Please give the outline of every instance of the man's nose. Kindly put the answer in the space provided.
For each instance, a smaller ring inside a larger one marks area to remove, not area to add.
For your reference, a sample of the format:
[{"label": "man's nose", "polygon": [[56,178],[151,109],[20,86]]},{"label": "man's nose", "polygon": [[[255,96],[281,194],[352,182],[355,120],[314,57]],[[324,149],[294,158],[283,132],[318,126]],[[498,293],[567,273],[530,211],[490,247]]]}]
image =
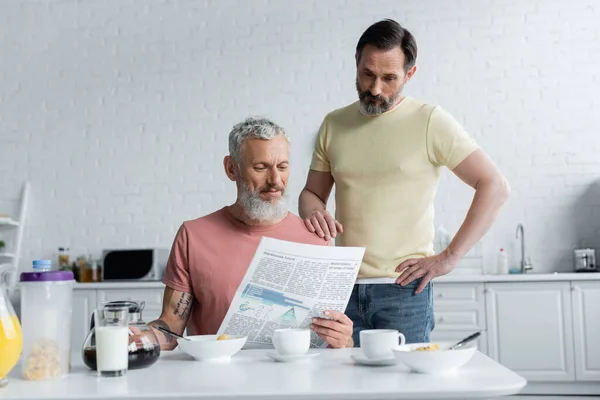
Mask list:
[{"label": "man's nose", "polygon": [[272,186],[282,186],[281,172],[275,167],[270,170],[270,172],[268,178],[268,183]]},{"label": "man's nose", "polygon": [[377,79],[375,79],[369,90],[372,96],[377,96],[381,94],[381,84],[379,80]]}]

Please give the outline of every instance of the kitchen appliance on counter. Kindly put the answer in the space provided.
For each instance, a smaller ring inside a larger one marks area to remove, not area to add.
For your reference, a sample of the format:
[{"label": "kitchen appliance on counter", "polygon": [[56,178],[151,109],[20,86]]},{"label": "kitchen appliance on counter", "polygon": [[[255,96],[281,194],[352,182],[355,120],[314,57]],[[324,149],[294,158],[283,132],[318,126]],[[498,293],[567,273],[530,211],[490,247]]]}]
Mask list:
[{"label": "kitchen appliance on counter", "polygon": [[587,249],[575,249],[574,254],[575,272],[598,272],[598,267],[596,263],[595,254],[595,249],[585,248]]},{"label": "kitchen appliance on counter", "polygon": [[169,249],[155,248],[148,248],[144,249],[104,249],[102,255],[102,281],[129,281],[133,280],[160,281],[164,274],[169,255]]}]

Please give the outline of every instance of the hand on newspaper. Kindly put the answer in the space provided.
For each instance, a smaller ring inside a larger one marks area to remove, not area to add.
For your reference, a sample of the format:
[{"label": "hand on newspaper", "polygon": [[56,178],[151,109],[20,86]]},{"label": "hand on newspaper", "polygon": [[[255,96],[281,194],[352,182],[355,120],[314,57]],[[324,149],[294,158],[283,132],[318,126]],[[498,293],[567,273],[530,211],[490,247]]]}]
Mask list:
[{"label": "hand on newspaper", "polygon": [[352,339],[353,327],[353,323],[345,314],[332,310],[328,310],[323,313],[328,318],[313,318],[310,328],[315,332],[324,340],[328,343],[328,347],[335,348],[344,348],[353,347],[354,343]]},{"label": "hand on newspaper", "polygon": [[341,223],[334,219],[328,211],[324,210],[315,212],[304,220],[306,226],[309,231],[315,233],[320,237],[329,240],[336,237],[337,233],[343,233],[343,227]]}]

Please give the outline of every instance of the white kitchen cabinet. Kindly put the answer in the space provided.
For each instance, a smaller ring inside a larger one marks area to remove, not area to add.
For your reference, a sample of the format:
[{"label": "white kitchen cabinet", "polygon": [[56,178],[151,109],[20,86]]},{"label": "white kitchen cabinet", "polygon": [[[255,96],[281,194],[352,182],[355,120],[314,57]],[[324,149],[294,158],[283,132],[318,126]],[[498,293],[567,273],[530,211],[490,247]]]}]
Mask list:
[{"label": "white kitchen cabinet", "polygon": [[530,381],[571,381],[575,379],[573,328],[571,309],[571,291],[569,282],[521,282],[517,283],[494,283],[486,284],[486,310],[489,356]]},{"label": "white kitchen cabinet", "polygon": [[[431,335],[432,341],[458,341],[486,327],[485,308],[484,287],[484,283],[439,283],[435,282],[433,290],[435,326]],[[485,354],[488,354],[487,343],[487,338],[485,334],[478,339],[477,345],[480,351]]]},{"label": "white kitchen cabinet", "polygon": [[72,310],[71,343],[72,351],[79,352],[90,329],[90,324],[93,313],[97,303],[96,300],[96,291],[92,289],[93,290],[75,290],[73,293],[73,306]]},{"label": "white kitchen cabinet", "polygon": [[575,364],[576,378],[579,381],[600,381],[600,281],[593,281],[591,282],[572,282],[573,315],[574,329]]}]

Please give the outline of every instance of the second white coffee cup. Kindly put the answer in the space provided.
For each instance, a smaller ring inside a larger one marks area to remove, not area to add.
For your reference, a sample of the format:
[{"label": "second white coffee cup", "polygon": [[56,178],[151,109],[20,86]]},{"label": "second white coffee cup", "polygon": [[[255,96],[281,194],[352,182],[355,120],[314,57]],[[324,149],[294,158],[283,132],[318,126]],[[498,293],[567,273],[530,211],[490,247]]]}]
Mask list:
[{"label": "second white coffee cup", "polygon": [[385,359],[394,357],[393,348],[399,345],[405,345],[405,338],[403,334],[396,330],[388,329],[372,329],[370,330],[364,330],[360,332],[360,347],[367,358],[375,360]]},{"label": "second white coffee cup", "polygon": [[279,354],[288,356],[297,355],[302,355],[308,352],[310,345],[310,330],[306,329],[276,329],[273,334],[273,344],[276,350]]}]

